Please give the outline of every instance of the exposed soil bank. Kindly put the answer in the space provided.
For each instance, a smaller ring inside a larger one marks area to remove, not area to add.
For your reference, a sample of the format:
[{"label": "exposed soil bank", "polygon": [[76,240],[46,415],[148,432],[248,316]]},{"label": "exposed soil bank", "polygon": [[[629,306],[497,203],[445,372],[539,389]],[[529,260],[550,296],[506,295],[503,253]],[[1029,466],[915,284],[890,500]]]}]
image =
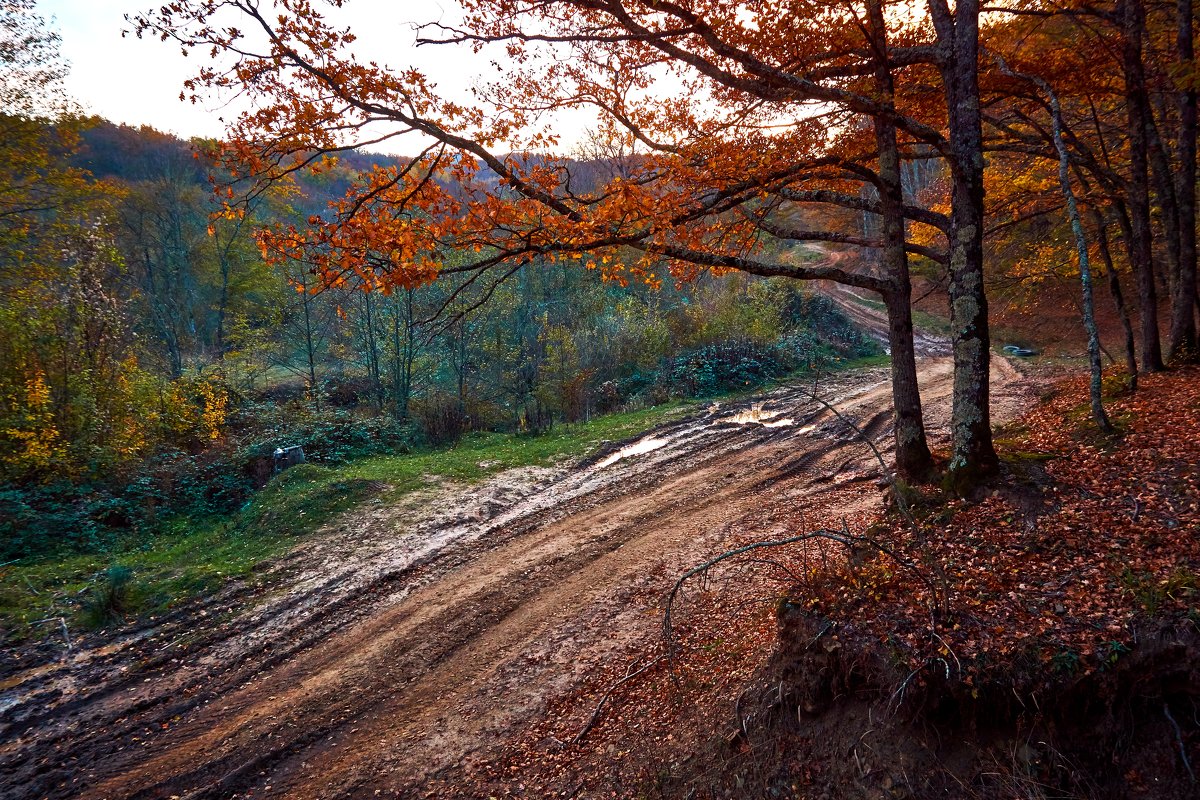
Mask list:
[{"label": "exposed soil bank", "polygon": [[[1152,798],[1167,800],[1194,798],[1200,790],[1189,770],[1197,751],[1195,714],[1200,696],[1200,634],[1189,620],[1164,623],[1138,631],[1138,644],[1108,669],[1084,675],[1022,675],[976,687],[946,679],[946,673],[931,668],[919,683],[878,640],[791,608],[780,613],[780,652],[762,676],[754,714],[761,727],[750,728],[734,742],[743,762],[727,774],[743,776],[741,790],[720,779],[705,781],[712,796],[792,796],[842,798]],[[801,775],[808,789],[795,795],[789,789]]]},{"label": "exposed soil bank", "polygon": [[1003,475],[972,503],[946,499],[930,487],[909,493],[913,516],[894,514],[869,528],[843,561],[815,576],[797,568],[795,551],[775,555],[798,576],[775,609],[778,648],[737,709],[734,735],[708,750],[723,769],[679,775],[675,785],[718,796],[1044,798],[1195,798],[1200,790],[1200,498],[1200,368],[1147,376],[1139,392],[1108,399],[1119,434],[1102,435],[1088,418],[1084,379],[1062,381],[1002,439]]}]

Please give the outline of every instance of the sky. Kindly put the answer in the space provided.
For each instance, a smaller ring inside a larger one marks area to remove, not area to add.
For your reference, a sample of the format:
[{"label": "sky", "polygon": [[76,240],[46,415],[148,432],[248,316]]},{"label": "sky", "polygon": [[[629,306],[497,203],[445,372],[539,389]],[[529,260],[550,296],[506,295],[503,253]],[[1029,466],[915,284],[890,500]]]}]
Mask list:
[{"label": "sky", "polygon": [[[179,101],[182,84],[198,67],[199,52],[184,59],[179,47],[153,38],[138,39],[131,33],[122,38],[122,31],[132,27],[123,18],[158,6],[155,0],[38,0],[38,12],[52,22],[62,37],[62,53],[72,66],[66,87],[87,112],[121,124],[148,125],[186,138],[193,136],[219,137],[224,129],[218,117],[234,115],[214,102],[204,106]],[[355,0],[343,14],[359,38],[355,51],[394,67],[420,66],[448,97],[465,100],[487,59],[473,56],[469,49],[453,46],[416,48],[413,23],[436,20],[452,23],[457,15],[453,0]]]}]

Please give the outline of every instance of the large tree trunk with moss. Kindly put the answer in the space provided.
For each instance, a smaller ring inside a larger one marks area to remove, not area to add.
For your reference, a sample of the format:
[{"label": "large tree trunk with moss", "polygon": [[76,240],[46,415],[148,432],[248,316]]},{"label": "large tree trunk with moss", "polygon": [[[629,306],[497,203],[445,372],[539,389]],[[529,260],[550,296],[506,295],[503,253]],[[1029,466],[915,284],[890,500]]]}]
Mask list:
[{"label": "large tree trunk with moss", "polygon": [[983,172],[982,123],[978,83],[979,7],[977,0],[960,0],[952,14],[944,0],[930,0],[930,7],[938,37],[943,82],[948,112],[952,198],[949,261],[950,311],[955,369],[952,417],[952,457],[950,467],[955,483],[964,488],[997,469],[998,463],[992,440],[990,417],[990,338],[983,270]]}]

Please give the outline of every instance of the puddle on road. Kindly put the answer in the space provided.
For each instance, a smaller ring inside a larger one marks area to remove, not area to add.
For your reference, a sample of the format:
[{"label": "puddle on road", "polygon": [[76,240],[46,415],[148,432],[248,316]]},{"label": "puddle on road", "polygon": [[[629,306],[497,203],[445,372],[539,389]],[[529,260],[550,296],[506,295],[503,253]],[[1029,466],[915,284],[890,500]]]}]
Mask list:
[{"label": "puddle on road", "polygon": [[612,453],[596,464],[596,469],[604,468],[622,459],[650,452],[666,445],[669,440],[664,438],[648,437],[621,448]]},{"label": "puddle on road", "polygon": [[777,419],[785,412],[781,411],[765,411],[762,403],[756,403],[750,408],[734,414],[725,421],[740,425],[751,424],[758,424],[768,428],[792,426],[796,422],[791,418]]}]

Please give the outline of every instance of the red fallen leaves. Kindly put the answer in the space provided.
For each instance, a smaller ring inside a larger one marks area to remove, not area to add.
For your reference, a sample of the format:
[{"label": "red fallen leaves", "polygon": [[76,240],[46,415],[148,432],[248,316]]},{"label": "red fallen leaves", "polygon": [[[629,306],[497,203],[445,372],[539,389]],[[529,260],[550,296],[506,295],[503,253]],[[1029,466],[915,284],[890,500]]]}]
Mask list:
[{"label": "red fallen leaves", "polygon": [[[906,524],[893,520],[880,536],[921,567],[939,589],[937,597],[884,557],[857,571],[847,571],[844,585],[813,592],[822,612],[888,641],[913,668],[934,658],[953,658],[964,678],[983,671],[1008,669],[1015,656],[1026,666],[1086,673],[1116,659],[1130,645],[1138,620],[1165,615],[1200,615],[1200,369],[1192,368],[1145,378],[1137,394],[1110,402],[1110,412],[1122,427],[1122,436],[1107,441],[1092,432],[1086,410],[1086,385],[1083,377],[1063,382],[1053,398],[1024,417],[1024,431],[1002,449],[1012,478],[980,503],[950,502],[922,524],[926,542],[918,546]],[[940,607],[936,626],[930,626],[930,605]]]}]

